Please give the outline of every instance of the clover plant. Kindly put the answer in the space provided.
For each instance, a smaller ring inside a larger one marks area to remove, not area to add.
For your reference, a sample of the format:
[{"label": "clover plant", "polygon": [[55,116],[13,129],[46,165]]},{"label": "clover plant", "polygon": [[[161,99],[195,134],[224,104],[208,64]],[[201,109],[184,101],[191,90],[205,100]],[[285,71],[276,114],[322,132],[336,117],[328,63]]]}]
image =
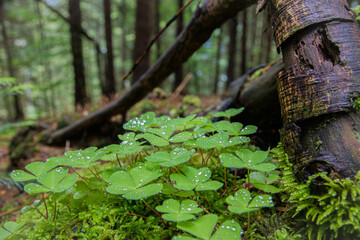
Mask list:
[{"label": "clover plant", "polygon": [[[101,231],[107,236],[123,238],[125,230],[121,227],[131,223],[135,224],[152,219],[151,221],[163,221],[163,232],[171,231],[172,239],[189,239],[191,235],[200,239],[240,239],[243,232],[237,216],[248,213],[247,234],[250,230],[250,212],[273,206],[270,195],[262,193],[275,193],[280,191],[273,185],[279,178],[267,152],[249,150],[246,144],[251,139],[246,135],[253,134],[257,127],[250,125],[244,127],[241,123],[230,123],[227,119],[213,123],[209,117],[198,117],[194,114],[188,117],[172,119],[166,116],[157,117],[152,111],[130,120],[122,127],[129,132],[117,136],[121,142],[100,148],[90,147],[83,150],[69,151],[62,156],[49,158],[46,162],[37,162],[26,165],[25,170],[14,170],[10,176],[16,181],[26,182],[24,190],[30,194],[43,194],[42,199],[24,208],[23,212],[35,210],[44,218],[44,224],[48,221],[48,209],[53,209],[53,221],[61,221],[68,216],[67,224],[74,220],[73,230],[63,230],[75,237],[84,235],[83,229],[90,229],[88,221],[76,226],[74,218],[81,218],[86,210],[98,206],[99,212],[105,202],[110,202],[113,209],[122,209],[116,216],[107,218],[113,223],[118,219],[122,219],[120,223],[110,225],[118,229],[111,229],[112,233],[107,235],[103,225]],[[226,168],[246,168],[248,172],[247,186],[234,174],[225,178],[219,177],[219,172],[227,172]],[[222,117],[229,119],[243,111],[241,107],[213,114],[213,117]],[[6,238],[18,230],[7,224],[0,231]],[[228,179],[234,179],[233,195],[226,196]],[[190,235],[179,235],[176,229],[186,232]],[[136,238],[130,231],[126,236]],[[201,164],[197,164],[197,159],[201,155]],[[208,203],[207,209],[202,205]],[[151,213],[155,213],[156,220]],[[222,224],[218,225],[219,218]],[[46,214],[42,213],[45,208]]]}]

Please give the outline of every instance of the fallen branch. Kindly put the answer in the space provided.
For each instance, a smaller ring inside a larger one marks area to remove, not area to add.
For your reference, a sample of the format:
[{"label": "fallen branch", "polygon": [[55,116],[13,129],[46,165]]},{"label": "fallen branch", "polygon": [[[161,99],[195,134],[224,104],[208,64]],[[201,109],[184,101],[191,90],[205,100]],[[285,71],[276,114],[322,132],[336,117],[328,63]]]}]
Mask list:
[{"label": "fallen branch", "polygon": [[102,109],[94,112],[85,118],[74,123],[64,128],[58,130],[47,136],[44,140],[50,144],[61,143],[73,136],[77,135],[81,132],[90,127],[110,119],[113,116],[119,114],[125,114],[132,106],[145,97],[148,92],[159,85],[172,73],[180,66],[189,59],[191,55],[205,43],[210,37],[213,31],[229,19],[233,17],[240,11],[256,3],[256,0],[244,0],[240,1],[226,0],[208,0],[198,7],[187,25],[179,35],[175,41],[167,50],[152,66],[148,71],[144,73],[128,92]]}]

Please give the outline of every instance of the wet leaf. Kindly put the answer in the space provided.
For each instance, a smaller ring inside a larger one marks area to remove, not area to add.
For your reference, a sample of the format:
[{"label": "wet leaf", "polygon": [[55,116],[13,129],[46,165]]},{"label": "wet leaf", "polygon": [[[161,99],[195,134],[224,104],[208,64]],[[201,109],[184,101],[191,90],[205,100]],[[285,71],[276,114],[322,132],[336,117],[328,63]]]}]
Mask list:
[{"label": "wet leaf", "polygon": [[62,165],[66,166],[70,166],[76,168],[88,168],[92,166],[100,164],[100,162],[95,162],[105,155],[105,152],[101,151],[95,151],[98,149],[95,147],[90,147],[83,150],[69,151],[64,153],[65,156],[62,159]]},{"label": "wet leaf", "polygon": [[218,219],[218,216],[214,214],[209,214],[204,216],[203,216],[198,219],[194,221],[179,222],[176,227],[195,236],[201,239],[209,239],[216,224]]},{"label": "wet leaf", "polygon": [[123,171],[119,171],[112,174],[109,180],[109,185],[106,189],[107,192],[114,194],[123,194],[125,198],[134,200],[143,198],[154,195],[160,192],[162,188],[162,184],[151,184],[144,186],[162,175],[162,171],[160,169],[151,171],[146,168],[142,166],[140,166],[130,170],[130,174]]},{"label": "wet leaf", "polygon": [[144,114],[139,118],[137,117],[128,121],[127,123],[123,125],[123,128],[126,130],[139,131],[145,132],[147,128],[149,128],[151,124],[155,121],[155,113],[153,112],[149,112]]},{"label": "wet leaf", "polygon": [[220,111],[213,114],[213,117],[224,117],[229,118],[237,115],[241,113],[242,111],[243,113],[244,108],[242,107],[237,109],[233,108],[228,109],[225,111]]},{"label": "wet leaf", "polygon": [[157,211],[165,213],[162,216],[165,220],[170,221],[177,222],[186,221],[194,218],[194,214],[199,213],[203,211],[203,209],[198,207],[195,201],[187,199],[188,200],[183,200],[181,203],[177,200],[171,199],[167,199],[169,200],[164,201],[162,205],[156,207]]},{"label": "wet leaf", "polygon": [[256,188],[265,192],[276,193],[281,192],[281,190],[276,187],[271,185],[272,183],[280,178],[277,174],[271,173],[270,173],[266,175],[262,173],[258,172],[254,172],[250,173],[250,183]]},{"label": "wet leaf", "polygon": [[234,220],[228,220],[221,224],[221,225],[215,233],[215,234],[212,235],[211,240],[216,240],[220,239],[225,240],[231,240],[240,239],[242,234],[243,234],[243,231],[240,225]]},{"label": "wet leaf", "polygon": [[267,152],[261,151],[259,151],[253,152],[247,149],[242,149],[235,152],[237,154],[224,153],[220,155],[220,160],[222,164],[226,167],[231,168],[247,168],[251,170],[263,171],[264,172],[269,172],[275,169],[277,169],[276,168],[275,164],[269,163],[260,163],[263,162],[267,157]]},{"label": "wet leaf", "polygon": [[159,163],[159,165],[167,167],[175,166],[188,161],[189,159],[190,161],[191,155],[196,151],[192,150],[188,150],[183,148],[175,148],[175,149],[170,152],[171,153],[165,152],[157,152],[153,153],[145,158],[148,161],[152,162]]},{"label": "wet leaf", "polygon": [[226,202],[230,205],[228,207],[229,211],[233,212],[234,213],[241,214],[258,210],[263,207],[271,207],[273,206],[272,202],[271,197],[270,195],[260,195],[252,199],[249,191],[245,189],[241,189],[236,192],[234,196],[230,196],[226,198]]},{"label": "wet leaf", "polygon": [[181,190],[185,190],[187,191],[192,190],[195,188],[196,191],[215,190],[219,189],[223,185],[221,182],[215,181],[208,181],[211,177],[211,172],[209,168],[205,167],[206,168],[196,169],[192,167],[186,166],[181,170],[183,171],[185,175],[179,174],[178,173],[172,174],[170,176],[171,181],[175,181],[175,187]]}]

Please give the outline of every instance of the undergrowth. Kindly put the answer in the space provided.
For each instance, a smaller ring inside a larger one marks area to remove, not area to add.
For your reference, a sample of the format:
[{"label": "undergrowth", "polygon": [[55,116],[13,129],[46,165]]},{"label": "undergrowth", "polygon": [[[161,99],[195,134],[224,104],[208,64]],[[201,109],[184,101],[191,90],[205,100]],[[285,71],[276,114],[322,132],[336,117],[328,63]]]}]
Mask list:
[{"label": "undergrowth", "polygon": [[[212,122],[209,117],[196,117],[196,114],[186,117],[172,119],[166,116],[157,117],[151,111],[126,123],[124,127],[128,132],[119,136],[121,144],[113,144],[99,149],[92,147],[83,150],[69,151],[62,156],[49,158],[46,162],[37,162],[26,165],[26,171],[16,170],[11,173],[11,177],[17,182],[25,182],[24,191],[42,196],[32,204],[23,208],[21,217],[16,222],[6,222],[0,230],[0,239],[196,239],[345,239],[356,239],[359,235],[359,174],[353,179],[331,180],[323,174],[318,174],[312,177],[305,183],[300,183],[296,180],[292,171],[292,166],[281,146],[270,151],[262,151],[249,144],[249,135],[256,132],[256,126],[244,126],[240,123],[231,123],[229,118],[242,112],[242,108],[215,113],[212,117],[223,117],[222,121]],[[322,178],[322,195],[313,192],[313,180]]]}]

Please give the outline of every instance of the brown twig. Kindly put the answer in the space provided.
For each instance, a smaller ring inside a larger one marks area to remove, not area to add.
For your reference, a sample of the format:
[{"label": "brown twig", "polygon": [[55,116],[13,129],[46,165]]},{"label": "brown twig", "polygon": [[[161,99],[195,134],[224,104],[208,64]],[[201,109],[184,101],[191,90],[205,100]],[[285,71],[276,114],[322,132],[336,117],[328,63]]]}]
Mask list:
[{"label": "brown twig", "polygon": [[189,0],[186,4],[181,7],[177,12],[166,24],[155,36],[151,41],[148,46],[145,50],[140,57],[138,57],[130,70],[122,77],[122,81],[126,80],[133,72],[139,64],[142,61],[146,54],[148,54],[152,46],[162,34],[171,24],[173,22],[174,22],[181,13],[186,7],[190,5],[191,2],[193,2],[193,0]]},{"label": "brown twig", "polygon": [[[42,198],[43,197],[38,197],[40,198],[37,198],[27,203],[21,205],[13,209],[0,213],[0,217],[2,217],[8,215],[21,209],[26,206],[33,204],[36,200],[41,200]],[[49,195],[45,195],[44,198],[47,198],[48,196]]]},{"label": "brown twig", "polygon": [[159,213],[155,210],[143,199],[142,200],[147,207],[151,210],[159,217],[166,229],[170,228],[169,227],[169,225],[165,223],[165,222]]},{"label": "brown twig", "polygon": [[146,219],[147,217],[140,215],[132,213],[123,213],[126,215],[135,216],[140,217]]}]

